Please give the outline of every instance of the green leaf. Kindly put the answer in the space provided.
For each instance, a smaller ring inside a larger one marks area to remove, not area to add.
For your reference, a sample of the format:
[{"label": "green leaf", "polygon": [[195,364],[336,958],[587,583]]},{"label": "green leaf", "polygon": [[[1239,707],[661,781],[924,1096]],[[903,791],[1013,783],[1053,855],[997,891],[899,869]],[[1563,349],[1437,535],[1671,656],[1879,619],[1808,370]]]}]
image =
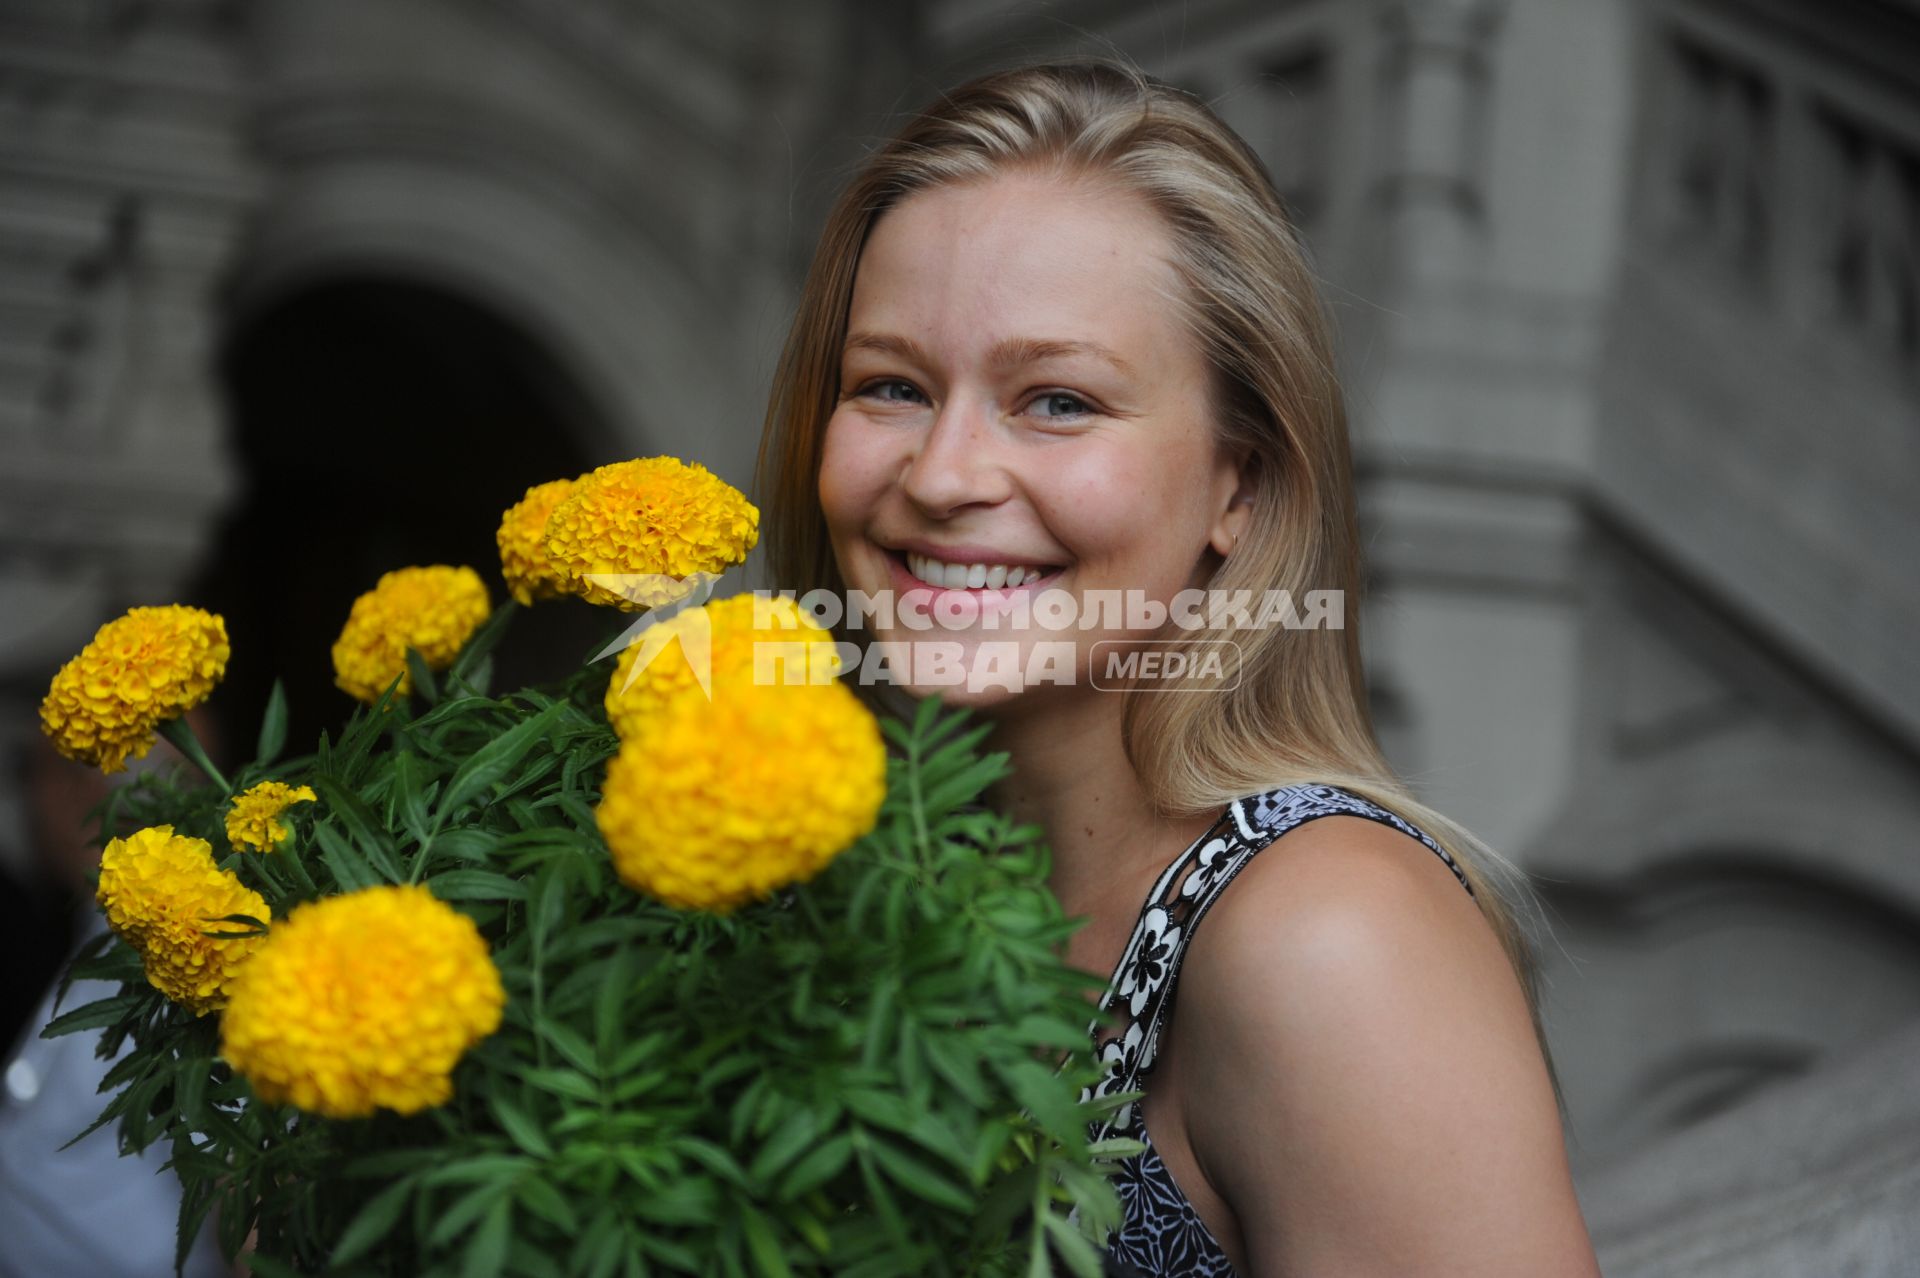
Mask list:
[{"label": "green leaf", "polygon": [[148,997],[144,992],[120,995],[85,1004],[55,1018],[39,1032],[42,1038],[53,1038],[83,1030],[108,1026],[116,1023],[133,1010],[147,1001]]},{"label": "green leaf", "polygon": [[288,704],[284,686],[281,680],[276,678],[272,686],[259,733],[256,751],[256,764],[264,768],[275,762],[285,748],[288,726]]},{"label": "green leaf", "polygon": [[443,1247],[457,1237],[497,1203],[512,1193],[516,1183],[512,1178],[502,1177],[485,1181],[475,1186],[457,1199],[435,1219],[425,1239],[429,1248]]},{"label": "green leaf", "polygon": [[795,1108],[761,1147],[748,1165],[748,1175],[756,1181],[764,1182],[777,1173],[814,1141],[818,1133],[818,1123],[812,1111],[806,1108]]},{"label": "green leaf", "polygon": [[674,1148],[699,1163],[709,1171],[731,1184],[744,1185],[748,1176],[731,1154],[719,1145],[695,1136],[687,1136],[676,1142]]},{"label": "green leaf", "polygon": [[410,1176],[393,1183],[368,1200],[341,1234],[332,1254],[332,1265],[343,1265],[366,1253],[389,1235],[416,1187],[415,1178]]},{"label": "green leaf", "polygon": [[440,1166],[425,1174],[423,1184],[430,1186],[453,1183],[474,1182],[515,1176],[533,1169],[535,1165],[523,1156],[504,1154],[483,1154],[462,1159]]},{"label": "green leaf", "polygon": [[509,597],[468,640],[460,651],[449,672],[449,681],[481,682],[477,668],[486,661],[501,641],[507,628],[521,606]]},{"label": "green leaf", "polygon": [[890,1179],[909,1191],[931,1203],[961,1213],[971,1213],[975,1205],[971,1194],[884,1139],[875,1138],[870,1141],[871,1154]]},{"label": "green leaf", "polygon": [[711,1181],[700,1179],[681,1179],[668,1182],[649,1192],[629,1199],[634,1213],[643,1219],[670,1226],[700,1226],[714,1224],[719,1205],[719,1192]]},{"label": "green leaf", "polygon": [[600,1061],[611,1061],[615,1054],[622,1015],[633,979],[634,957],[631,950],[623,948],[616,952],[601,974],[595,1001],[594,1016],[595,1047]]},{"label": "green leaf", "polygon": [[604,1076],[603,1065],[594,1048],[581,1034],[564,1024],[546,1016],[539,1023],[538,1032],[577,1068],[587,1075],[596,1078]]},{"label": "green leaf", "polygon": [[852,1138],[843,1132],[816,1146],[790,1168],[779,1187],[779,1197],[788,1200],[800,1197],[823,1185],[843,1171],[852,1156]]},{"label": "green leaf", "polygon": [[420,760],[412,752],[403,750],[394,758],[393,787],[401,820],[407,832],[419,844],[425,844],[430,836]]},{"label": "green leaf", "polygon": [[328,809],[353,836],[357,844],[364,852],[368,862],[389,883],[398,883],[404,880],[391,834],[358,793],[329,776],[317,775],[311,781]]},{"label": "green leaf", "polygon": [[560,1096],[597,1103],[601,1098],[600,1091],[593,1081],[584,1075],[575,1071],[558,1069],[533,1069],[525,1072],[525,1079],[535,1086]]},{"label": "green leaf", "polygon": [[1041,1214],[1041,1222],[1053,1245],[1074,1273],[1084,1278],[1101,1278],[1104,1264],[1095,1248],[1063,1218],[1050,1212]]},{"label": "green leaf", "polygon": [[740,1221],[750,1254],[762,1278],[792,1278],[793,1272],[775,1235],[771,1225],[764,1216],[749,1205],[742,1204]]},{"label": "green leaf", "polygon": [[439,700],[439,691],[434,675],[417,649],[410,646],[405,651],[405,662],[410,673],[413,694],[420,697],[425,705],[431,706]]},{"label": "green leaf", "polygon": [[935,1072],[969,1104],[977,1109],[985,1109],[991,1101],[977,1059],[959,1043],[957,1034],[935,1030],[924,1035],[924,1047],[929,1061]]},{"label": "green leaf", "polygon": [[497,1278],[505,1263],[510,1235],[513,1200],[504,1196],[494,1202],[467,1247],[462,1268],[462,1278]]},{"label": "green leaf", "polygon": [[184,1189],[176,1219],[175,1261],[176,1273],[184,1272],[186,1258],[199,1240],[205,1222],[216,1200],[212,1180],[182,1180]]},{"label": "green leaf", "polygon": [[1008,756],[1003,753],[995,753],[982,758],[943,780],[926,792],[922,801],[929,815],[944,814],[965,803],[977,798],[988,785],[1007,771]]},{"label": "green leaf", "polygon": [[466,900],[526,900],[528,893],[524,883],[494,872],[476,869],[455,869],[438,874],[427,879],[426,884],[439,899],[447,901]]},{"label": "green leaf", "polygon": [[437,818],[441,823],[472,799],[484,793],[518,764],[551,727],[565,707],[555,704],[490,741],[466,760],[455,773],[438,805]]},{"label": "green leaf", "polygon": [[518,1183],[516,1194],[527,1209],[556,1227],[565,1235],[572,1236],[579,1232],[578,1217],[568,1199],[551,1183],[539,1175],[525,1177]]},{"label": "green leaf", "polygon": [[313,833],[320,849],[321,859],[345,893],[381,884],[382,880],[362,856],[354,850],[348,840],[329,821],[323,820],[315,825]]},{"label": "green leaf", "polygon": [[258,1278],[304,1278],[301,1270],[281,1260],[256,1251],[248,1254],[245,1261]]},{"label": "green leaf", "polygon": [[553,1149],[545,1134],[537,1123],[496,1089],[489,1099],[489,1106],[502,1129],[518,1145],[529,1154],[544,1160],[554,1157]]}]

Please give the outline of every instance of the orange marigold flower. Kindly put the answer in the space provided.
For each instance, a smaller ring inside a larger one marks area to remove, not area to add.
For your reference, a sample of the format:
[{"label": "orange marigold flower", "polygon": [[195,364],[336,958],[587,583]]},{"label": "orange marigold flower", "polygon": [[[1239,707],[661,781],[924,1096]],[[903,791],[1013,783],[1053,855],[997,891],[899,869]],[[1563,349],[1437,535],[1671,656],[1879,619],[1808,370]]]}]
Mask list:
[{"label": "orange marigold flower", "polygon": [[272,851],[290,835],[287,827],[277,818],[294,803],[316,801],[316,794],[310,786],[291,787],[277,779],[260,782],[234,798],[225,819],[225,827],[232,848],[236,851]]},{"label": "orange marigold flower", "polygon": [[196,607],[138,607],[101,627],[91,642],[56,673],[40,709],[43,730],[64,756],[98,766],[105,774],[123,770],[127,758],[142,759],[154,745],[156,728],[204,701],[223,677],[230,654],[224,619]]},{"label": "orange marigold flower", "polygon": [[821,684],[746,686],[710,701],[696,694],[674,698],[653,715],[645,731],[627,740],[609,766],[596,818],[622,881],[674,906],[723,913],[818,873],[849,845],[873,828],[885,793],[886,755],[878,721],[847,686],[837,680]]},{"label": "orange marigold flower", "polygon": [[218,868],[207,841],[175,835],[169,824],[110,841],[103,850],[97,896],[111,928],[140,953],[149,982],[168,997],[202,1016],[225,1005],[234,976],[258,949],[264,937],[247,933],[246,924],[218,921],[240,914],[268,924],[271,915],[267,902],[229,871]]},{"label": "orange marigold flower", "polygon": [[451,1073],[469,1047],[499,1028],[505,999],[501,977],[473,920],[434,897],[425,886],[377,886],[299,906],[276,929],[240,974],[221,1022],[221,1054],[262,1099],[337,1118],[365,1117],[382,1107],[405,1115],[447,1102],[452,1092]]},{"label": "orange marigold flower", "polygon": [[[821,627],[791,598],[747,593],[688,609],[643,631],[619,654],[603,700],[611,724],[623,738],[634,734],[662,705],[682,694],[703,695],[694,667],[704,646],[711,693],[716,696],[732,687],[775,682],[826,682],[840,674],[841,664],[830,632]],[[634,667],[644,653],[650,659],[636,675]],[[811,651],[798,645],[824,645]]]},{"label": "orange marigold flower", "polygon": [[364,703],[374,703],[398,675],[398,696],[411,692],[411,674],[404,657],[409,646],[419,651],[428,669],[443,670],[451,665],[470,636],[490,615],[491,607],[485,587],[478,573],[470,567],[434,566],[402,568],[382,575],[374,589],[359,596],[332,651],[337,685]]},{"label": "orange marigold flower", "polygon": [[593,575],[664,575],[682,579],[701,572],[716,573],[742,561],[757,541],[759,512],[742,494],[702,466],[660,456],[604,465],[576,481],[573,492],[554,509],[546,525],[546,547],[552,568],[563,589],[596,604],[632,611],[664,602],[666,596],[634,598],[589,579]]},{"label": "orange marigold flower", "polygon": [[571,479],[559,479],[528,488],[522,500],[504,512],[496,537],[501,557],[502,573],[512,596],[523,606],[564,593],[547,554],[545,532],[548,520],[555,508],[572,493],[576,482]]}]

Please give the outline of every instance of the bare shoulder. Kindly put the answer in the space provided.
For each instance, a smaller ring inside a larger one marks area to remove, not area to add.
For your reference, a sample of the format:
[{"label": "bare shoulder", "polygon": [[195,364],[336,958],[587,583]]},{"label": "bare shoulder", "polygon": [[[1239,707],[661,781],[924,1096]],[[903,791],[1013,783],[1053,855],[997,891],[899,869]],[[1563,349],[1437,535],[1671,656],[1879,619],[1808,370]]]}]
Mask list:
[{"label": "bare shoulder", "polygon": [[1181,1107],[1201,1171],[1233,1209],[1255,1272],[1590,1274],[1597,1272],[1568,1173],[1559,1116],[1522,987],[1490,923],[1444,861],[1422,842],[1386,824],[1360,817],[1330,816],[1306,822],[1251,859],[1196,931],[1182,967],[1175,1032],[1181,1045]]},{"label": "bare shoulder", "polygon": [[[1447,863],[1423,842],[1383,822],[1344,814],[1311,820],[1286,833],[1252,859],[1209,914],[1204,940],[1195,939],[1194,968],[1182,977],[1184,1000],[1193,976],[1210,985],[1205,970],[1215,967],[1232,976],[1272,971],[1276,962],[1288,971],[1314,971],[1322,980],[1369,981],[1390,970],[1405,973],[1405,959],[1444,952],[1452,963],[1451,977],[1511,976],[1510,966],[1493,928]],[[1221,992],[1245,992],[1245,980],[1225,981]]]}]

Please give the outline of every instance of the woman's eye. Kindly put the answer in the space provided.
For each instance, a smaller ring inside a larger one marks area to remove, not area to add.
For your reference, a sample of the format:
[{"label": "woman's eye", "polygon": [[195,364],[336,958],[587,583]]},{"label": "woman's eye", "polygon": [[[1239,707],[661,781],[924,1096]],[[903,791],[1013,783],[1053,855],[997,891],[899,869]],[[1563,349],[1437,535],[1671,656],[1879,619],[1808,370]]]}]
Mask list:
[{"label": "woman's eye", "polygon": [[918,395],[918,391],[910,384],[898,379],[888,379],[868,384],[860,393],[887,402],[913,402],[909,400],[902,400],[885,393],[890,388],[900,388],[912,395]]},{"label": "woman's eye", "polygon": [[[1041,392],[1029,401],[1030,410],[1037,410],[1044,419],[1065,420],[1091,415],[1093,410],[1086,400],[1070,392]],[[885,403],[904,404],[925,403],[925,396],[911,383],[895,377],[869,382],[856,393]]]},{"label": "woman's eye", "polygon": [[[1066,418],[1088,415],[1092,410],[1086,401],[1075,395],[1064,392],[1045,392],[1035,397],[1032,403],[1037,407],[1043,409],[1042,416]],[[1048,409],[1062,409],[1058,412],[1043,411]]]}]

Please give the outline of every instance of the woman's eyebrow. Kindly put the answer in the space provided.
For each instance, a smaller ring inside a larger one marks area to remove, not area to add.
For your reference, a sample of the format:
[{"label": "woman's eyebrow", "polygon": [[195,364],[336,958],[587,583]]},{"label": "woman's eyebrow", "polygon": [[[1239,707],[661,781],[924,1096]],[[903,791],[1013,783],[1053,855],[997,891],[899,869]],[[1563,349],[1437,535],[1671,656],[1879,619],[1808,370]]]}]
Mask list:
[{"label": "woman's eyebrow", "polygon": [[[1130,364],[1110,348],[1093,341],[1013,337],[1000,340],[988,351],[989,362],[996,368],[1016,367],[1049,358],[1077,355],[1086,355],[1106,361],[1125,374],[1132,375],[1134,371]],[[888,334],[856,332],[848,336],[844,350],[864,349],[897,356],[930,368],[933,362],[922,347],[910,338]]]}]

